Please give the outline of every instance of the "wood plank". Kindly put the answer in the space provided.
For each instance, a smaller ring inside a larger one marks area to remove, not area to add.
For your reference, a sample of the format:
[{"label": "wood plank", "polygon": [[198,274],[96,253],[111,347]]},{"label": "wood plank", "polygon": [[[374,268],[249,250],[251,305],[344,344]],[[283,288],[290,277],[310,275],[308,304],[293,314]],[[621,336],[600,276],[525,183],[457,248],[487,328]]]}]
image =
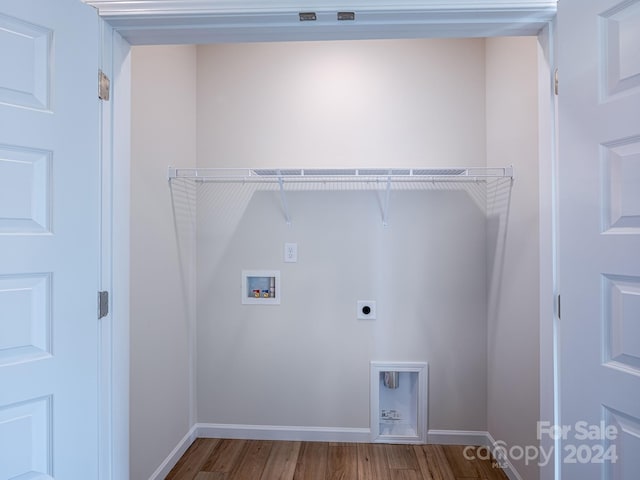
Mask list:
[{"label": "wood plank", "polygon": [[418,470],[419,468],[413,447],[410,445],[388,445],[386,450],[388,462],[390,470],[397,469],[403,469]]},{"label": "wood plank", "polygon": [[[391,480],[423,480],[421,475],[419,471],[411,469],[391,469]],[[371,477],[372,479],[376,477]]]},{"label": "wood plank", "polygon": [[260,480],[292,480],[294,475],[300,450],[301,442],[295,442],[282,441],[275,442],[272,448]]},{"label": "wood plank", "polygon": [[473,463],[477,471],[480,478],[492,480],[501,480],[503,474],[501,469],[491,456],[491,460],[486,458],[490,454],[490,450],[488,447],[480,446],[475,446],[473,447],[464,447],[468,449],[468,454],[474,458]]},{"label": "wood plank", "polygon": [[420,470],[424,478],[428,480],[456,480],[450,467],[442,446],[438,445],[421,445],[414,447],[414,451],[422,453],[417,456]]},{"label": "wood plank", "polygon": [[331,443],[328,448],[328,454],[327,471],[326,480],[353,480],[357,478],[357,446],[354,444],[335,444]]},{"label": "wood plank", "polygon": [[358,461],[358,480],[391,480],[386,453],[386,446],[381,444],[370,444],[362,443],[357,445]]},{"label": "wood plank", "polygon": [[190,446],[167,476],[165,480],[193,480],[211,453],[219,443],[219,439],[215,439],[197,438]]},{"label": "wood plank", "polygon": [[[242,452],[245,446],[246,440],[221,439],[218,444],[202,467],[201,470],[205,472],[211,472],[230,473],[233,469],[239,456]],[[179,480],[183,479],[175,479]]]},{"label": "wood plank", "polygon": [[218,472],[204,472],[200,471],[193,480],[227,480],[227,475],[226,473]]},{"label": "wood plank", "polygon": [[325,480],[328,460],[328,443],[322,442],[303,442],[299,453],[298,460],[294,474],[294,480]]},{"label": "wood plank", "polygon": [[488,453],[487,447],[476,447],[474,450],[474,454],[476,459],[474,462],[481,477],[491,480],[508,480],[508,477],[500,465],[491,454],[491,459],[487,459],[486,457]]},{"label": "wood plank", "polygon": [[439,469],[436,477],[432,471],[434,467],[427,459],[426,448],[425,450],[426,445],[414,445],[414,451],[419,468],[422,475],[422,480],[442,480],[440,474]]},{"label": "wood plank", "polygon": [[475,462],[469,460],[464,454],[466,446],[458,445],[448,445],[443,447],[447,460],[456,478],[479,478],[480,474],[477,469]]},{"label": "wood plank", "polygon": [[273,441],[255,440],[250,440],[246,442],[245,447],[237,459],[233,470],[229,476],[229,480],[238,480],[259,479],[264,469],[273,445]]}]

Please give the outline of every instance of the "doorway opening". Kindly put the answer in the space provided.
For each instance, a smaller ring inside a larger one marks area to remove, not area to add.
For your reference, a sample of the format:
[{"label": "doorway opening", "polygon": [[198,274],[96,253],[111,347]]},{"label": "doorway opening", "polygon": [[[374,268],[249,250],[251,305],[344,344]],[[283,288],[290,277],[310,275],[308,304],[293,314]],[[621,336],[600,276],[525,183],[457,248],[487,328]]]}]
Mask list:
[{"label": "doorway opening", "polygon": [[[329,429],[357,439],[368,437],[368,366],[374,352],[390,354],[402,347],[414,352],[412,359],[430,363],[430,441],[468,441],[460,432],[482,432],[528,445],[540,412],[540,349],[550,349],[541,336],[539,278],[543,275],[540,242],[548,213],[539,211],[539,194],[551,188],[541,184],[551,143],[542,121],[549,85],[542,85],[544,55],[535,37],[278,43],[134,47],[132,53],[131,270],[131,424],[132,478],[159,475],[194,435],[253,428],[251,435],[264,435],[269,426]],[[167,166],[264,167],[444,167],[514,164],[515,183],[481,190],[394,192],[389,228],[367,222],[379,213],[361,192],[296,192],[293,229],[281,221],[277,193],[168,185],[165,179]],[[225,283],[233,284],[241,269],[282,269],[283,299],[300,280],[319,278],[317,286],[296,295],[295,314],[282,318],[277,311],[246,310],[239,301],[223,302]],[[378,298],[376,324],[365,325],[340,314],[373,290]],[[418,301],[396,302],[383,288],[390,279],[412,277],[402,292],[418,290]],[[526,386],[529,407],[508,414],[514,378]],[[336,287],[334,272],[320,270],[328,265],[347,265],[358,262],[353,275]],[[299,262],[284,267],[280,245],[294,240],[300,247]],[[295,401],[305,390],[319,405],[306,410]],[[454,299],[459,310],[452,317],[442,313]],[[389,335],[392,319],[404,334]],[[458,282],[465,282],[461,296],[452,295]],[[319,370],[327,376],[319,383],[313,373]],[[380,298],[385,298],[387,314],[384,321]],[[406,243],[405,236],[417,237],[417,244]],[[430,248],[420,248],[420,241],[434,242]],[[367,345],[359,347],[364,328]],[[415,218],[440,219],[435,224]],[[358,232],[368,228],[364,241]]]}]

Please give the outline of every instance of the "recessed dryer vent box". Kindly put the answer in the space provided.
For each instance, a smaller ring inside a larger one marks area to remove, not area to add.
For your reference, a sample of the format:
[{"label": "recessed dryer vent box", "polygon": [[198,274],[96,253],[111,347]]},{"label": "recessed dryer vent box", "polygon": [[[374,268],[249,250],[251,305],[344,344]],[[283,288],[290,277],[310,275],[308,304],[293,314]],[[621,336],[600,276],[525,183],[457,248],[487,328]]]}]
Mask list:
[{"label": "recessed dryer vent box", "polygon": [[266,305],[273,305],[280,304],[281,295],[280,278],[280,271],[274,271],[248,270],[242,272],[242,284],[241,291],[243,304]]}]

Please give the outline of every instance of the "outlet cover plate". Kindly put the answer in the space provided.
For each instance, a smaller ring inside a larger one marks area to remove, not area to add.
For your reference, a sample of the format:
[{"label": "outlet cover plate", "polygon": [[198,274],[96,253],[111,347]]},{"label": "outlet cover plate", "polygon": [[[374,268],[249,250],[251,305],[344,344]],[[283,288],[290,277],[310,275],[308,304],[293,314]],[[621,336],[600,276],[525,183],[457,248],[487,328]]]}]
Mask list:
[{"label": "outlet cover plate", "polygon": [[284,246],[284,262],[290,263],[294,263],[297,262],[297,243],[285,243]]}]

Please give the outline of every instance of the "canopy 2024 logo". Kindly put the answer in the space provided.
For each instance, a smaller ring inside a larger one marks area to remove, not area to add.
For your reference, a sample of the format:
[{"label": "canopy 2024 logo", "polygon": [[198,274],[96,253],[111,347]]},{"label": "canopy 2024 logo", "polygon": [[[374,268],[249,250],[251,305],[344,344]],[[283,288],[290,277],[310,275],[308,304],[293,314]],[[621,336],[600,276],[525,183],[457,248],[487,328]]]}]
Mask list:
[{"label": "canopy 2024 logo", "polygon": [[492,461],[495,467],[505,468],[513,461],[524,461],[525,465],[536,463],[541,467],[545,467],[554,458],[556,451],[555,441],[560,441],[562,451],[560,461],[564,463],[588,463],[599,464],[607,462],[615,463],[618,457],[614,441],[618,435],[618,429],[612,425],[606,425],[604,421],[597,424],[590,424],[585,421],[579,421],[572,425],[554,425],[547,421],[537,422],[537,440],[541,441],[551,439],[555,443],[546,447],[542,445],[515,445],[509,446],[506,442],[499,440],[489,447],[466,447],[463,451],[464,457],[469,460],[479,459]]}]

